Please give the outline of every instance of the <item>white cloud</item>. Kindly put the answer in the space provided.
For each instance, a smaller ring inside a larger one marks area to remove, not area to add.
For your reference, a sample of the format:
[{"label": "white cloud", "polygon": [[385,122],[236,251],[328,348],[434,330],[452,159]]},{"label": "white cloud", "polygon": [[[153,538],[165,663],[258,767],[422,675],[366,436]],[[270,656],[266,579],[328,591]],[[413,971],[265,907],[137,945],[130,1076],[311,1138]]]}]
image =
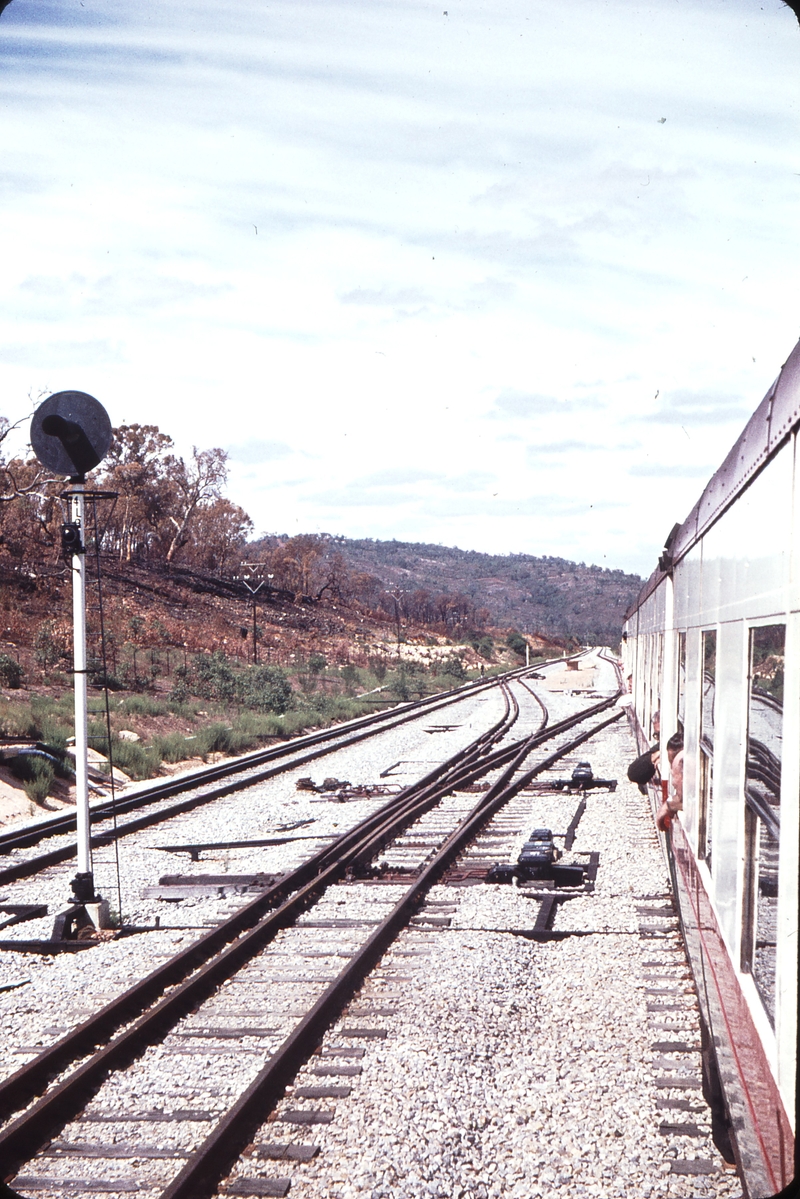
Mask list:
[{"label": "white cloud", "polygon": [[268,462],[275,462],[293,455],[291,447],[281,442],[272,442],[257,440],[253,440],[229,447],[228,453],[231,461],[249,465],[255,465]]},{"label": "white cloud", "polygon": [[755,405],[745,405],[741,396],[708,392],[696,392],[689,389],[677,389],[664,395],[655,411],[640,417],[642,421],[666,425],[716,425],[732,422],[742,424],[749,418]]},{"label": "white cloud", "polygon": [[494,419],[523,418],[554,414],[563,415],[569,413],[572,407],[570,403],[545,395],[527,394],[506,388],[495,400],[494,410],[488,414]]},{"label": "white cloud", "polygon": [[[790,10],[738,0],[629,1],[483,5],[463,0],[448,15],[421,0],[232,0],[222,8],[201,0],[170,6],[114,0],[13,0],[0,19],[1,336],[0,377],[8,416],[25,411],[29,389],[75,387],[99,396],[113,417],[159,423],[185,452],[192,444],[232,445],[232,497],[249,509],[258,528],[313,529],[454,543],[483,550],[553,553],[648,571],[667,531],[693,504],[709,462],[719,462],[785,359],[796,336],[796,80],[800,66],[800,33]],[[657,472],[660,461],[676,463],[669,489]]]}]

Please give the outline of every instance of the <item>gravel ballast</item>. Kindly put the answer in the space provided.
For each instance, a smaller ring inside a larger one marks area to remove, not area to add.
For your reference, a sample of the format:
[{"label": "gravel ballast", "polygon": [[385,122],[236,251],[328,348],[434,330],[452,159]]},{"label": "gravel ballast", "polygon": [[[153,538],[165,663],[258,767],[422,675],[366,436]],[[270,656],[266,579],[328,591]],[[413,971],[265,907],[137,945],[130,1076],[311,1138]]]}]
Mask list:
[{"label": "gravel ballast", "polygon": [[[567,863],[600,857],[594,891],[579,889],[554,908],[551,939],[530,939],[542,904],[535,887],[476,883],[456,864],[381,961],[256,1135],[218,1194],[284,1194],[312,1199],[487,1199],[499,1196],[714,1196],[737,1199],[742,1190],[711,1141],[709,1112],[702,1099],[697,1005],[670,903],[667,871],[647,801],[624,777],[636,749],[624,721],[611,725],[542,778],[568,777],[578,761],[590,759],[595,775],[620,779],[616,793],[590,790]],[[67,1126],[56,1143],[26,1166],[15,1185],[47,1198],[73,1192],[78,1177],[86,1194],[158,1194],[233,1102],[405,889],[401,879],[332,886],[291,928],[125,1071],[108,1079],[82,1118]],[[333,803],[294,789],[295,775],[196,811],[125,846],[141,891],[163,875],[284,870],[386,800]],[[3,996],[12,1043],[31,1052],[70,1024],[101,988],[111,995],[243,900],[239,897],[168,902],[138,897],[131,907],[137,922],[175,924],[63,958],[11,960],[17,975],[27,970],[34,981]],[[357,782],[410,781],[500,717],[503,702],[495,695],[464,700],[457,730],[405,726],[390,744],[364,743],[318,769]],[[533,826],[564,834],[580,797],[539,789],[520,793],[486,827],[463,861],[514,861]],[[460,792],[422,819],[382,855],[385,864],[415,872],[480,797]],[[249,838],[307,818],[321,841],[204,854],[198,863],[150,847],[222,839]],[[586,695],[568,695],[562,678],[555,692],[540,688],[553,721],[593,701]],[[515,684],[524,711],[510,738],[532,731],[540,722],[535,703]],[[612,668],[600,661],[591,686],[602,694],[616,689]],[[48,986],[57,997],[59,1022],[45,1026],[41,1005]],[[154,1107],[167,1119],[143,1119]],[[86,1144],[95,1151],[76,1161]]]}]

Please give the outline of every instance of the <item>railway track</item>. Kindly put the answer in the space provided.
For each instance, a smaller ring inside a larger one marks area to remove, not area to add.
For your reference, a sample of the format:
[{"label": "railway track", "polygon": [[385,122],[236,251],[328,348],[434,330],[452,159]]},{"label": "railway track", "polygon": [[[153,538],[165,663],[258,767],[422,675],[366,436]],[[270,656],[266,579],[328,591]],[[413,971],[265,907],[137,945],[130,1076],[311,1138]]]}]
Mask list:
[{"label": "railway track", "polygon": [[8,1114],[7,1102],[17,1103],[24,1093],[19,1089],[23,1080],[43,1079],[46,1073],[64,1063],[94,1037],[106,1035],[126,1019],[137,1004],[142,1007],[154,996],[212,957],[220,948],[257,922],[265,911],[331,869],[332,865],[349,865],[348,850],[374,828],[387,836],[397,830],[420,803],[433,802],[461,777],[477,776],[492,767],[483,757],[488,747],[506,734],[518,715],[518,704],[505,687],[505,709],[502,718],[464,750],[433,770],[418,783],[406,789],[371,816],[312,856],[299,867],[171,961],[147,977],[141,984],[40,1058],[38,1067],[31,1064],[0,1086],[0,1116]]},{"label": "railway track", "polygon": [[[228,1032],[268,1059],[225,1111],[206,1113],[208,1120],[189,1117],[180,1124],[191,1142],[201,1125],[210,1125],[201,1144],[150,1159],[161,1163],[189,1158],[173,1181],[153,1183],[153,1188],[165,1197],[213,1195],[219,1181],[264,1115],[361,981],[418,908],[429,888],[495,812],[536,776],[622,714],[617,713],[572,738],[527,771],[523,765],[534,750],[612,705],[614,696],[544,729],[546,710],[537,733],[498,748],[519,714],[517,703],[507,686],[505,712],[492,728],[293,871],[65,1037],[0,1084],[0,1111],[5,1117],[29,1103],[28,1110],[0,1134],[2,1173],[6,1178],[68,1122],[78,1119],[96,1092],[100,1112],[114,1109],[114,1099],[102,1099],[107,1088],[141,1067],[164,1041],[184,1049],[208,1005],[210,1023],[229,987],[265,970],[265,957],[280,961],[280,938],[308,935],[309,916],[333,890],[359,887],[358,879],[381,875],[374,863],[390,844],[414,829],[435,846],[420,870],[395,893],[394,879],[385,891],[387,911],[370,935],[347,947],[348,963],[325,987],[289,1032],[281,1020],[271,1031],[232,1025]],[[91,1177],[107,1148],[81,1155],[72,1137],[65,1152],[82,1178],[62,1178],[54,1193],[92,1192]],[[490,772],[497,777],[476,802],[462,791]],[[342,954],[341,929],[358,926],[334,921],[338,945],[316,954]],[[42,1193],[42,1178],[22,1176],[17,1184]],[[225,1049],[226,1035],[208,1035],[215,1049]],[[264,986],[254,1004],[263,1013]],[[261,1190],[237,1193],[282,1194],[284,1190]],[[107,1178],[96,1193],[113,1190]],[[116,1162],[125,1160],[121,1151],[111,1154]],[[99,1122],[90,1114],[84,1118],[93,1127]]]},{"label": "railway track", "polygon": [[[405,704],[386,713],[373,714],[339,726],[293,739],[289,744],[273,746],[195,771],[181,778],[158,782],[116,800],[95,802],[91,808],[92,848],[108,845],[116,837],[126,836],[176,817],[241,790],[398,727],[476,694],[501,685],[502,681],[523,677],[530,670],[521,668],[497,679],[478,681],[426,699]],[[33,875],[46,868],[68,860],[76,854],[75,841],[63,839],[76,828],[75,813],[59,813],[21,829],[11,829],[0,835],[0,856],[14,856],[13,862],[0,868],[0,887]],[[59,839],[59,845],[31,855],[23,852],[51,839]],[[142,809],[150,809],[132,819],[120,821],[120,817]]]}]

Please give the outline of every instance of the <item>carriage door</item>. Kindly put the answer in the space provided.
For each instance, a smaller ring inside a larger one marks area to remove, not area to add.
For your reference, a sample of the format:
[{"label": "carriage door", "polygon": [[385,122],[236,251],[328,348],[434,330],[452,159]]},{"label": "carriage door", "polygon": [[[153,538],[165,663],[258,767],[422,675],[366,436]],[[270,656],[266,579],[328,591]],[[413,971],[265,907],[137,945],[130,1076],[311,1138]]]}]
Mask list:
[{"label": "carriage door", "polygon": [[776,940],[782,739],[785,627],[781,624],[750,629],[748,728],[745,788],[745,864],[742,951],[742,969],[751,973],[773,1027],[775,1014]]}]

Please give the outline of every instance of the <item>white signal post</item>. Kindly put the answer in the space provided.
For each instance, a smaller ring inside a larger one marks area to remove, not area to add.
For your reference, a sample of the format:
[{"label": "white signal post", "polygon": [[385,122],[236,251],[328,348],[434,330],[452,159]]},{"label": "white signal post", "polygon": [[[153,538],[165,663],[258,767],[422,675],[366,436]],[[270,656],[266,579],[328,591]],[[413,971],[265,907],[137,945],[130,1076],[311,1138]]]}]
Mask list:
[{"label": "white signal post", "polygon": [[[80,530],[80,552],[72,553],[71,562],[73,607],[74,679],[75,763],[77,832],[77,874],[90,877],[84,883],[87,892],[91,889],[90,903],[94,898],[93,871],[90,838],[88,783],[87,655],[86,648],[86,582],[84,534],[85,524],[84,483],[75,483],[69,496],[69,518]],[[75,899],[85,903],[83,896],[75,895]]]},{"label": "white signal post", "polygon": [[[62,391],[50,396],[36,409],[31,422],[31,444],[38,459],[49,471],[68,478],[71,486],[61,497],[67,500],[67,521],[62,527],[62,550],[71,570],[73,593],[75,755],[77,850],[77,871],[72,883],[70,906],[77,905],[70,915],[78,919],[80,907],[96,929],[103,927],[108,920],[108,906],[95,891],[92,862],[88,786],[88,742],[86,621],[85,476],[100,463],[110,449],[113,433],[108,413],[94,397],[80,391]],[[58,936],[68,936],[64,922]],[[91,492],[94,498],[112,493]]]}]

